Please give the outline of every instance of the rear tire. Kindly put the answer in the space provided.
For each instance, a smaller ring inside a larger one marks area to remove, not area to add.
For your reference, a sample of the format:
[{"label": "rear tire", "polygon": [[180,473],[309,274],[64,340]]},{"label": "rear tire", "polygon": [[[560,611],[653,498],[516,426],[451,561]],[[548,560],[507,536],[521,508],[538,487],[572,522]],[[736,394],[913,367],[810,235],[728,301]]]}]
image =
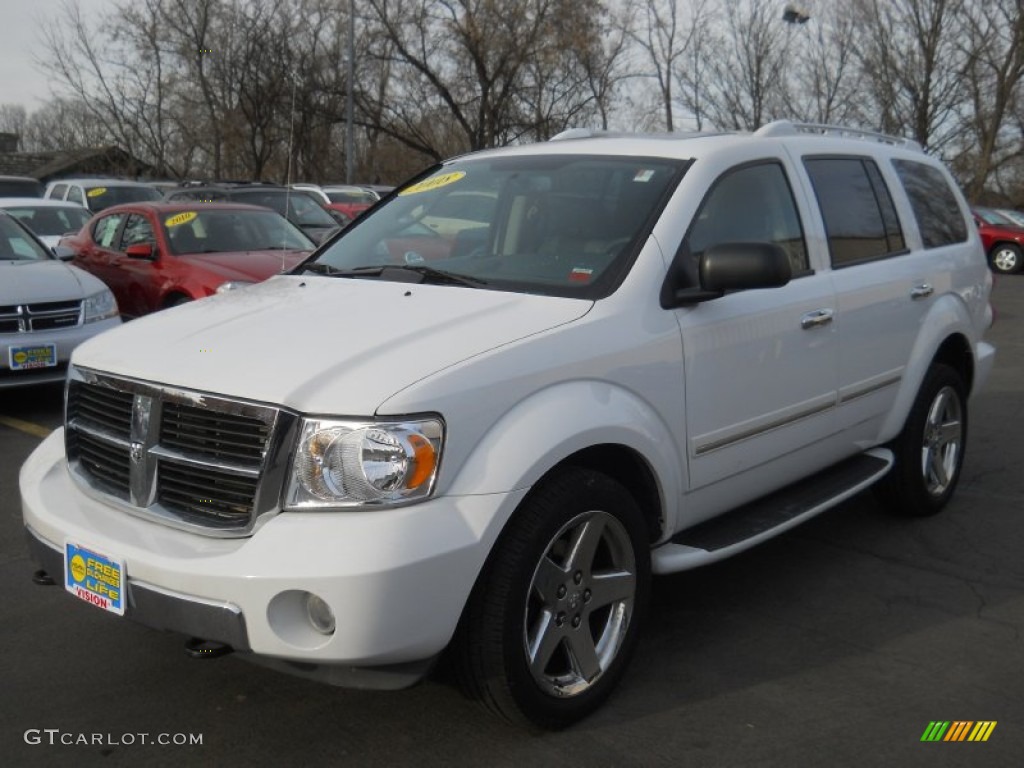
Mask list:
[{"label": "rear tire", "polygon": [[460,678],[467,693],[510,722],[552,729],[564,727],[590,714],[606,700],[621,677],[635,647],[650,586],[650,558],[647,526],[638,505],[622,485],[596,471],[571,467],[540,483],[520,506],[500,538],[469,599],[453,649]]},{"label": "rear tire", "polygon": [[915,517],[934,515],[944,507],[954,492],[960,475],[967,438],[967,411],[966,388],[959,373],[948,365],[936,363],[927,372],[902,432],[891,445],[896,461],[891,471],[876,487],[876,495],[885,510],[893,515]]}]

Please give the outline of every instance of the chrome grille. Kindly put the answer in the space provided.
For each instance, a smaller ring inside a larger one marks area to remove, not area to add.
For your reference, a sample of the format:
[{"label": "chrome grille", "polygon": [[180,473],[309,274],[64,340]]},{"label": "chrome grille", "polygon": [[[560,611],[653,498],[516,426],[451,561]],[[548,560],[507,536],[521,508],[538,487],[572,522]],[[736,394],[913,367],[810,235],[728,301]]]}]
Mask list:
[{"label": "chrome grille", "polygon": [[0,306],[0,333],[18,333],[51,330],[81,325],[82,301],[47,302],[21,305]]},{"label": "chrome grille", "polygon": [[166,462],[161,464],[158,477],[158,490],[157,501],[202,521],[206,524],[219,527],[233,527],[246,524],[253,506],[258,479],[242,477],[218,470],[201,470]]},{"label": "chrome grille", "polygon": [[160,436],[161,445],[211,456],[258,464],[269,434],[269,427],[261,420],[243,415],[221,414],[187,405],[168,403],[164,405]]},{"label": "chrome grille", "polygon": [[129,494],[130,460],[130,449],[125,445],[121,445],[94,436],[86,432],[75,430],[70,439],[69,449],[77,456],[83,469],[100,484],[101,488],[116,495],[120,498],[127,499]]},{"label": "chrome grille", "polygon": [[117,502],[128,512],[172,525],[212,535],[246,535],[253,530],[259,519],[277,511],[287,454],[299,420],[296,416],[272,407],[115,377],[74,368],[69,373],[66,420],[66,443],[69,466],[77,480],[91,490]]}]

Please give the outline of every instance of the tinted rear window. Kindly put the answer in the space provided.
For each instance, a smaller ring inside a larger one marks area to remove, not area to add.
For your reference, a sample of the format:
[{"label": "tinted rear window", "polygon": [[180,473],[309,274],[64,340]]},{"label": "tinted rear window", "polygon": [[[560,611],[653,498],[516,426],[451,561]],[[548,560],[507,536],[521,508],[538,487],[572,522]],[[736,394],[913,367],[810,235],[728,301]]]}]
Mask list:
[{"label": "tinted rear window", "polygon": [[806,158],[804,163],[812,182],[827,232],[832,265],[843,266],[888,256],[905,251],[904,241],[890,193],[872,160],[856,157],[829,157],[825,158]]},{"label": "tinted rear window", "polygon": [[926,249],[966,241],[968,234],[966,222],[955,195],[944,175],[938,169],[926,164],[907,160],[894,160],[893,164],[908,196]]},{"label": "tinted rear window", "polygon": [[0,179],[0,197],[42,197],[44,193],[44,188],[39,182],[32,180],[4,179]]}]

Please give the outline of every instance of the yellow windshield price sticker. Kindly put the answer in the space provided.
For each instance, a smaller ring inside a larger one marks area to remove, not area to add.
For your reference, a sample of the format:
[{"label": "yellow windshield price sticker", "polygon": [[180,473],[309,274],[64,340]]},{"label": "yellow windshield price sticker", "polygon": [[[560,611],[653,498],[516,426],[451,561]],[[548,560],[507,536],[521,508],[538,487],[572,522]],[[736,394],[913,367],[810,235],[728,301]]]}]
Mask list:
[{"label": "yellow windshield price sticker", "polygon": [[189,222],[197,218],[197,212],[191,211],[177,214],[166,219],[164,223],[168,227],[175,227]]},{"label": "yellow windshield price sticker", "polygon": [[405,196],[424,192],[434,190],[461,180],[467,173],[459,171],[433,177],[417,183],[401,191],[398,196]]},{"label": "yellow windshield price sticker", "polygon": [[91,198],[99,197],[107,192],[107,188],[103,187],[99,187],[91,189],[87,192],[87,196]]}]

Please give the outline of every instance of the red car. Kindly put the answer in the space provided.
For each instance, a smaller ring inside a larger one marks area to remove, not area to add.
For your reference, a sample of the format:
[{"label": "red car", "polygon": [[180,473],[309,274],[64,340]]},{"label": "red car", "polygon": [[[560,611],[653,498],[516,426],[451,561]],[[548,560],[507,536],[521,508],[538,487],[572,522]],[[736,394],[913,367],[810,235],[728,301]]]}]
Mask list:
[{"label": "red car", "polygon": [[267,279],[295,266],[315,247],[311,239],[274,211],[254,206],[229,203],[202,204],[145,202],[112,206],[93,217],[79,233],[62,238],[57,251],[73,254],[73,264],[100,278],[112,290],[124,316],[133,317]]},{"label": "red car", "polygon": [[1005,216],[991,209],[985,208],[974,208],[972,212],[976,221],[983,246],[988,255],[990,266],[994,272],[1008,274],[1020,271],[1022,264],[1022,247],[1024,247],[1024,229],[1018,226]]}]

